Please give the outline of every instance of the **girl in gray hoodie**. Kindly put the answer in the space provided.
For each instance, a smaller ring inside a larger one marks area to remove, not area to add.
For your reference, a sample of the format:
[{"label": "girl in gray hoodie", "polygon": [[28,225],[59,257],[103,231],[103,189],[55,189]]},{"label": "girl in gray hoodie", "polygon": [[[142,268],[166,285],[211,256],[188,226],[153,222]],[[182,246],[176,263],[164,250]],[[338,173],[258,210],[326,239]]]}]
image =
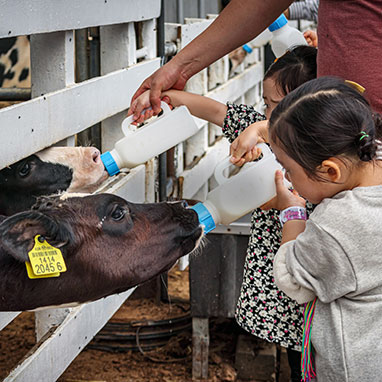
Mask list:
[{"label": "girl in gray hoodie", "polygon": [[[293,185],[299,196],[285,188],[282,181],[283,173],[276,172],[277,209],[281,210],[280,220],[283,225],[282,242],[274,261],[275,282],[287,295],[301,303],[308,303],[305,326],[305,350],[309,349],[309,338],[311,340],[314,368],[303,362],[305,380],[316,377],[318,382],[364,382],[381,380],[382,370],[382,257],[381,253],[382,201],[382,173],[380,145],[381,118],[372,112],[367,101],[357,90],[341,79],[322,77],[306,83],[287,95],[274,110],[270,119],[269,135],[272,149],[285,170],[285,176]],[[306,222],[305,199],[318,205]],[[304,354],[304,362],[309,354]]]}]

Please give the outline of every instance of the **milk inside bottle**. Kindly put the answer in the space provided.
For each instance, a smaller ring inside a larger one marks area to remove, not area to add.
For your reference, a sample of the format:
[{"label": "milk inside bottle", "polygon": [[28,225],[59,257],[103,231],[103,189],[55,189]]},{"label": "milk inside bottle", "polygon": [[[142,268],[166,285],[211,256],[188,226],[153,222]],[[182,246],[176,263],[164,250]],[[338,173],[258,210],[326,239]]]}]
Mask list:
[{"label": "milk inside bottle", "polygon": [[198,130],[196,123],[186,106],[175,107],[172,111],[166,102],[161,102],[161,106],[163,114],[139,128],[130,128],[133,121],[133,116],[126,118],[122,123],[122,130],[125,136],[117,142],[112,150],[101,155],[101,159],[110,176],[119,173],[121,168],[132,168],[147,161],[153,157],[162,153],[195,134]]},{"label": "milk inside bottle", "polygon": [[228,178],[224,175],[224,171],[231,165],[230,156],[217,165],[215,169],[215,178],[218,183],[217,187],[208,193],[206,200],[202,203],[198,203],[192,207],[198,214],[199,220],[205,229],[206,234],[215,228],[217,224],[229,224],[253,210],[259,207],[271,199],[276,196],[275,175],[276,170],[282,170],[282,168],[269,148],[267,144],[262,143],[258,145],[262,151],[262,156],[260,160],[253,162],[246,163],[237,174]]}]

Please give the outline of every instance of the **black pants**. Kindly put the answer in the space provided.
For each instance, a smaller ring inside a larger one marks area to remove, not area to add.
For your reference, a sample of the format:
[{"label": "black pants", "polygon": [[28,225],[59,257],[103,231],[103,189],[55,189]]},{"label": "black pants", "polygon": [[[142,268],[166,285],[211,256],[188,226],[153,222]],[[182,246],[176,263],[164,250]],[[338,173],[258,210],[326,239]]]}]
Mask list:
[{"label": "black pants", "polygon": [[291,382],[301,382],[301,352],[289,349],[287,349],[287,353],[289,366],[291,371],[291,379],[290,377]]}]

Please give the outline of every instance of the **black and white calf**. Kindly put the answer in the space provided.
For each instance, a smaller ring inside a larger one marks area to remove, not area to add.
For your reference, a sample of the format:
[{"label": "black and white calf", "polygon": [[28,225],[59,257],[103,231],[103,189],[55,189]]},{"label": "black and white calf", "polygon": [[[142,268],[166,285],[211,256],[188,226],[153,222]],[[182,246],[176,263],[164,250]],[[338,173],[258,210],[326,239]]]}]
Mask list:
[{"label": "black and white calf", "polygon": [[35,202],[37,197],[55,194],[63,191],[72,192],[94,192],[100,184],[107,179],[108,175],[100,158],[100,153],[98,149],[91,147],[51,147],[28,157],[0,171],[0,214],[9,216],[15,213],[29,209]]},{"label": "black and white calf", "polygon": [[[187,209],[180,203],[134,204],[112,194],[99,194],[81,197],[76,196],[65,199],[58,197],[42,198],[32,210],[13,215],[0,221],[0,311],[12,311],[31,310],[42,307],[64,305],[68,306],[91,301],[126,290],[131,287],[146,281],[168,269],[182,256],[193,251],[199,244],[202,234],[197,215],[193,210]],[[28,252],[33,248],[36,235],[42,235],[50,245],[61,250],[68,270],[57,277],[30,279],[27,275],[25,262],[28,261]]]}]

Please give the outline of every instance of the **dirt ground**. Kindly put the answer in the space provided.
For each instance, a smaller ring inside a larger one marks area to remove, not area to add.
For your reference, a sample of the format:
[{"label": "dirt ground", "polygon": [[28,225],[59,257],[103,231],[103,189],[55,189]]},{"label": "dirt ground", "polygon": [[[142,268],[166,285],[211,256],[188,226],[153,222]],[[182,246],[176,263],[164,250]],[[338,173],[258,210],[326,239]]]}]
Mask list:
[{"label": "dirt ground", "polygon": [[[130,350],[121,352],[101,351],[86,347],[57,381],[61,382],[119,382],[186,382],[191,381],[192,359],[191,355],[192,343],[191,329],[189,328],[171,338],[165,345],[152,350],[134,351]],[[124,323],[148,320],[163,320],[176,317],[186,317],[189,312],[188,272],[180,272],[175,268],[169,273],[168,286],[168,293],[172,300],[171,303],[156,303],[155,299],[128,299],[110,321],[114,323]],[[234,364],[236,341],[240,330],[233,320],[225,319],[210,319],[209,377],[208,382],[237,381],[237,375]],[[34,345],[34,313],[24,312],[2,331],[0,331],[0,380],[3,380],[17,363]]]}]

